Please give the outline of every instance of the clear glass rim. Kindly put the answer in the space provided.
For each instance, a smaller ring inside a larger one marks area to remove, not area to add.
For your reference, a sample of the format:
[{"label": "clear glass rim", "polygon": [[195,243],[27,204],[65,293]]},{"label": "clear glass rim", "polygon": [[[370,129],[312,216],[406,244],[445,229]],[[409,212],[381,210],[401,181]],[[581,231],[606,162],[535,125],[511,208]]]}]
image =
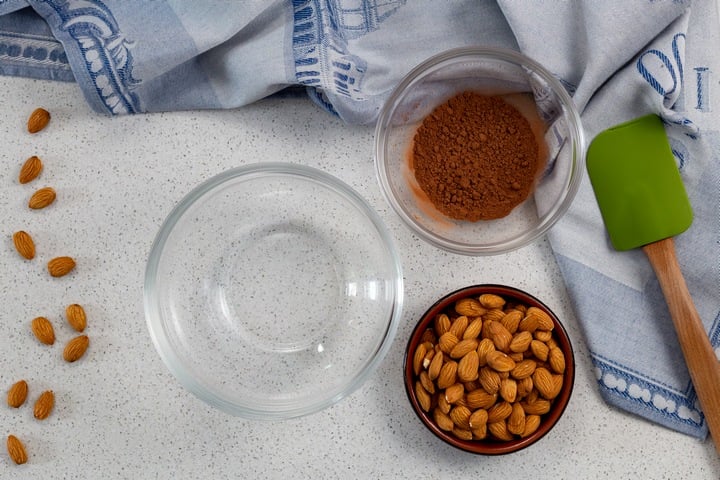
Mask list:
[{"label": "clear glass rim", "polygon": [[[203,401],[228,413],[250,419],[265,420],[282,420],[312,414],[334,404],[360,387],[375,370],[386,355],[395,337],[402,314],[403,300],[403,274],[399,255],[389,232],[379,216],[354,189],[336,177],[315,168],[293,163],[277,162],[260,162],[227,170],[203,182],[190,191],[172,210],[160,227],[149,253],[144,280],[144,307],[147,327],[154,346],[166,366],[184,387]],[[304,178],[320,183],[332,189],[348,199],[367,216],[376,230],[392,263],[393,278],[387,280],[392,289],[391,314],[377,349],[360,368],[357,375],[351,377],[326,393],[318,393],[309,403],[306,396],[296,401],[282,401],[272,400],[264,402],[230,400],[217,391],[210,389],[195,377],[174,349],[166,330],[166,325],[156,293],[157,277],[163,250],[175,227],[189,208],[199,199],[222,184],[235,178],[255,174],[279,174]]]},{"label": "clear glass rim", "polygon": [[[516,51],[504,48],[492,47],[465,47],[448,50],[429,58],[412,69],[395,88],[386,101],[379,115],[375,129],[375,166],[376,176],[384,196],[395,212],[410,229],[430,244],[450,252],[467,255],[493,255],[510,252],[527,245],[546,233],[568,210],[578,191],[582,180],[587,146],[580,116],[572,98],[559,81],[542,65]],[[553,91],[560,99],[569,120],[568,127],[572,132],[573,144],[568,147],[573,149],[572,165],[569,180],[565,186],[566,192],[565,198],[544,215],[538,227],[505,240],[480,245],[452,240],[437,234],[418,223],[412,217],[397,200],[391,181],[386,156],[388,126],[394,112],[394,107],[407,93],[409,87],[428,74],[436,67],[446,62],[454,62],[471,57],[476,58],[480,57],[495,59],[525,67],[538,75],[552,87]]]}]

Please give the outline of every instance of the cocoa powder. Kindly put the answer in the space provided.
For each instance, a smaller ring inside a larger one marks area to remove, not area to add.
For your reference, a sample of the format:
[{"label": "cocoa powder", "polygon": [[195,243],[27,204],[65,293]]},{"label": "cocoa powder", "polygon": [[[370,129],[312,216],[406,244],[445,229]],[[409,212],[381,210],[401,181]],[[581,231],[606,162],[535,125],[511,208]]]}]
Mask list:
[{"label": "cocoa powder", "polygon": [[425,118],[415,134],[411,160],[417,182],[434,206],[442,213],[450,218],[469,221],[488,220],[505,217],[529,196],[534,187],[539,164],[539,146],[531,125],[519,110],[499,96],[490,96],[468,91],[455,96],[439,106]]}]

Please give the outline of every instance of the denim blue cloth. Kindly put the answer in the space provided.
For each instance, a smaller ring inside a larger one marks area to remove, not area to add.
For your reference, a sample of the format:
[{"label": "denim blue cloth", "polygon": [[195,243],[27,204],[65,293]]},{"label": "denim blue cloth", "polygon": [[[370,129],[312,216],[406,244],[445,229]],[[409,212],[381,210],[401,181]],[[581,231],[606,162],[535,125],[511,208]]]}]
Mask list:
[{"label": "denim blue cloth", "polygon": [[[519,50],[548,67],[574,96],[589,139],[606,128],[648,113],[657,113],[663,118],[679,168],[694,208],[693,226],[676,240],[680,263],[714,347],[720,345],[720,121],[712,116],[719,106],[717,74],[720,70],[720,32],[715,1],[581,0],[573,1],[459,0],[440,2],[425,0],[265,0],[258,1],[116,0],[0,0],[0,74],[78,82],[91,108],[106,115],[192,109],[226,109],[239,107],[289,88],[305,88],[311,100],[348,123],[369,124],[374,122],[385,99],[403,75],[424,59],[448,48],[475,45],[496,45]],[[700,439],[708,435],[658,283],[641,251],[617,252],[612,249],[587,178],[569,212],[548,234],[593,359],[599,390],[608,403]]]}]

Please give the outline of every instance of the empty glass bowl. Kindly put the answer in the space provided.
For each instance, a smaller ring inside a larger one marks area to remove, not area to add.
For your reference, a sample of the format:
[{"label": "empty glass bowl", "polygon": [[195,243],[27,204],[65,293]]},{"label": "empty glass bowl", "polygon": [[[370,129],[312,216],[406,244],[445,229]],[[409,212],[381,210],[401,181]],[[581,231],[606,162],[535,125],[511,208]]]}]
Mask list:
[{"label": "empty glass bowl", "polygon": [[288,163],[257,163],[227,171],[198,186],[178,204],[161,227],[150,253],[145,278],[145,311],[152,340],[168,368],[184,386],[207,403],[230,413],[252,419],[279,419],[311,414],[336,402],[360,386],[375,369],[392,342],[401,313],[403,290],[401,267],[390,236],[376,213],[346,184],[320,170]]},{"label": "empty glass bowl", "polygon": [[[394,90],[380,113],[375,132],[375,162],[378,179],[385,196],[398,215],[419,237],[436,246],[459,254],[480,255],[499,254],[522,247],[545,233],[567,211],[579,187],[582,176],[586,146],[579,114],[570,96],[561,83],[542,65],[514,51],[504,49],[475,47],[451,50],[428,59],[410,72]],[[544,168],[538,173],[533,193],[506,217],[494,220],[469,221],[455,220],[440,213],[424,194],[415,178],[411,157],[415,132],[425,118],[438,106],[454,96],[465,91],[516,99],[527,99],[519,109],[540,123],[543,131],[541,142],[546,148]]]}]

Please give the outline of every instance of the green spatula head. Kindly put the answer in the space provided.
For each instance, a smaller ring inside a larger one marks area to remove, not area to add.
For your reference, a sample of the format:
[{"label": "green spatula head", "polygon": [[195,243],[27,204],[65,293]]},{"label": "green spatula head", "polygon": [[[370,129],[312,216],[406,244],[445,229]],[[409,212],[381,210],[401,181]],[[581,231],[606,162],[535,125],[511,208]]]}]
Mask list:
[{"label": "green spatula head", "polygon": [[590,144],[587,155],[587,169],[604,221],[614,248],[618,250],[629,250],[680,234],[692,224],[692,210],[661,120],[657,115],[648,115],[601,132]]}]

